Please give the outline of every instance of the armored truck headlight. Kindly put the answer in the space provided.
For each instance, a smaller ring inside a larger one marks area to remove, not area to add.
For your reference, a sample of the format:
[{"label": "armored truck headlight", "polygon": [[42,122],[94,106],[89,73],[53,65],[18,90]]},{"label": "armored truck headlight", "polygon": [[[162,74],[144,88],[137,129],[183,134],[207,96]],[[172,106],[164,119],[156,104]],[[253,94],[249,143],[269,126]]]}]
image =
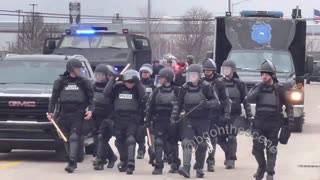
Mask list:
[{"label": "armored truck headlight", "polygon": [[296,91],[292,91],[294,92],[291,92],[290,97],[290,99],[294,101],[298,101],[302,100],[303,96],[301,92]]}]

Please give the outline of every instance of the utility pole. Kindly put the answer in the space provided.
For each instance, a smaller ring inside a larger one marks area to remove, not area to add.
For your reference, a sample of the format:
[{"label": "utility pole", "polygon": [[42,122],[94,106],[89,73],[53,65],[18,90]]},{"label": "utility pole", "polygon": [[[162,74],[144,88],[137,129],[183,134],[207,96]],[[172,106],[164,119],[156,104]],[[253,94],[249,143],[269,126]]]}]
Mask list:
[{"label": "utility pole", "polygon": [[35,16],[34,12],[35,6],[39,5],[37,4],[30,4],[28,5],[32,6],[32,38],[31,36],[32,43],[32,47],[33,47],[34,43],[35,31],[34,33],[35,29],[35,25],[34,20]]},{"label": "utility pole", "polygon": [[231,13],[231,0],[228,0],[228,12]]},{"label": "utility pole", "polygon": [[18,31],[17,35],[18,39],[17,40],[18,48],[20,48],[20,13],[23,11],[21,10],[17,10],[18,14]]},{"label": "utility pole", "polygon": [[148,38],[150,39],[151,34],[150,30],[151,32],[150,28],[150,24],[151,12],[151,0],[148,0],[148,5],[147,20],[146,24],[147,28],[147,32],[146,30],[147,34],[146,32]]}]

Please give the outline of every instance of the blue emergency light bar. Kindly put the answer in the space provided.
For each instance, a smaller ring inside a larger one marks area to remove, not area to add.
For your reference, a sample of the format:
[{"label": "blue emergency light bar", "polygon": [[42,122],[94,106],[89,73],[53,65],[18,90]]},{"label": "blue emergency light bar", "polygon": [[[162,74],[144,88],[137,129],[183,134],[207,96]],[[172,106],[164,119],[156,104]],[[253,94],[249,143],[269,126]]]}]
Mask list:
[{"label": "blue emergency light bar", "polygon": [[240,14],[243,17],[267,17],[282,18],[284,16],[283,12],[277,11],[241,11]]},{"label": "blue emergency light bar", "polygon": [[82,30],[78,30],[74,31],[77,33],[75,34],[82,35],[92,35],[96,33],[96,31],[92,29],[80,29]]}]

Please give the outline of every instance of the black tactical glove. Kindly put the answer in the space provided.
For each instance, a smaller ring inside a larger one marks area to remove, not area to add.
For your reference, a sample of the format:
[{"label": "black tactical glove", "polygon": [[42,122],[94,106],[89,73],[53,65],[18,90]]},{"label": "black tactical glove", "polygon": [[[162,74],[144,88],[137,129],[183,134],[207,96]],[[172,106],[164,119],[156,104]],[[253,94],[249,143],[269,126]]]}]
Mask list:
[{"label": "black tactical glove", "polygon": [[175,118],[171,117],[170,120],[170,124],[172,125],[176,124],[176,122]]},{"label": "black tactical glove", "polygon": [[287,144],[289,139],[291,135],[291,133],[289,125],[285,125],[281,127],[281,131],[279,137],[279,141],[280,143],[285,145],[286,144]]},{"label": "black tactical glove", "polygon": [[229,113],[225,113],[224,116],[225,122],[230,123],[231,122],[231,118]]},{"label": "black tactical glove", "polygon": [[136,76],[135,75],[132,79],[135,84],[139,84],[140,82],[139,78]]},{"label": "black tactical glove", "polygon": [[151,121],[148,121],[148,120],[144,122],[144,126],[147,128],[149,128],[151,125]]}]

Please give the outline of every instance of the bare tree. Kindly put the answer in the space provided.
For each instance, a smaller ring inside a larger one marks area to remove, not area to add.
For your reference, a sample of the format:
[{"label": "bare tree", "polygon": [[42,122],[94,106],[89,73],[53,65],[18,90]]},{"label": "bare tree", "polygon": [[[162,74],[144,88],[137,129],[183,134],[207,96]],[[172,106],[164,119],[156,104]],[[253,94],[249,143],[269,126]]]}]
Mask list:
[{"label": "bare tree", "polygon": [[10,51],[15,53],[24,54],[42,53],[43,44],[46,38],[52,37],[56,37],[59,33],[58,28],[52,25],[48,24],[45,23],[43,18],[39,13],[35,13],[34,17],[30,16],[28,16],[24,19],[27,19],[22,23],[22,27],[19,30],[20,32],[16,42],[12,42],[11,48]]},{"label": "bare tree", "polygon": [[184,57],[189,54],[194,55],[197,61],[204,59],[207,51],[213,50],[213,43],[214,25],[212,20],[213,18],[212,14],[206,10],[202,8],[191,8],[186,14],[183,18],[181,28],[182,35],[177,36],[177,43],[179,50],[177,56],[180,57]]}]

